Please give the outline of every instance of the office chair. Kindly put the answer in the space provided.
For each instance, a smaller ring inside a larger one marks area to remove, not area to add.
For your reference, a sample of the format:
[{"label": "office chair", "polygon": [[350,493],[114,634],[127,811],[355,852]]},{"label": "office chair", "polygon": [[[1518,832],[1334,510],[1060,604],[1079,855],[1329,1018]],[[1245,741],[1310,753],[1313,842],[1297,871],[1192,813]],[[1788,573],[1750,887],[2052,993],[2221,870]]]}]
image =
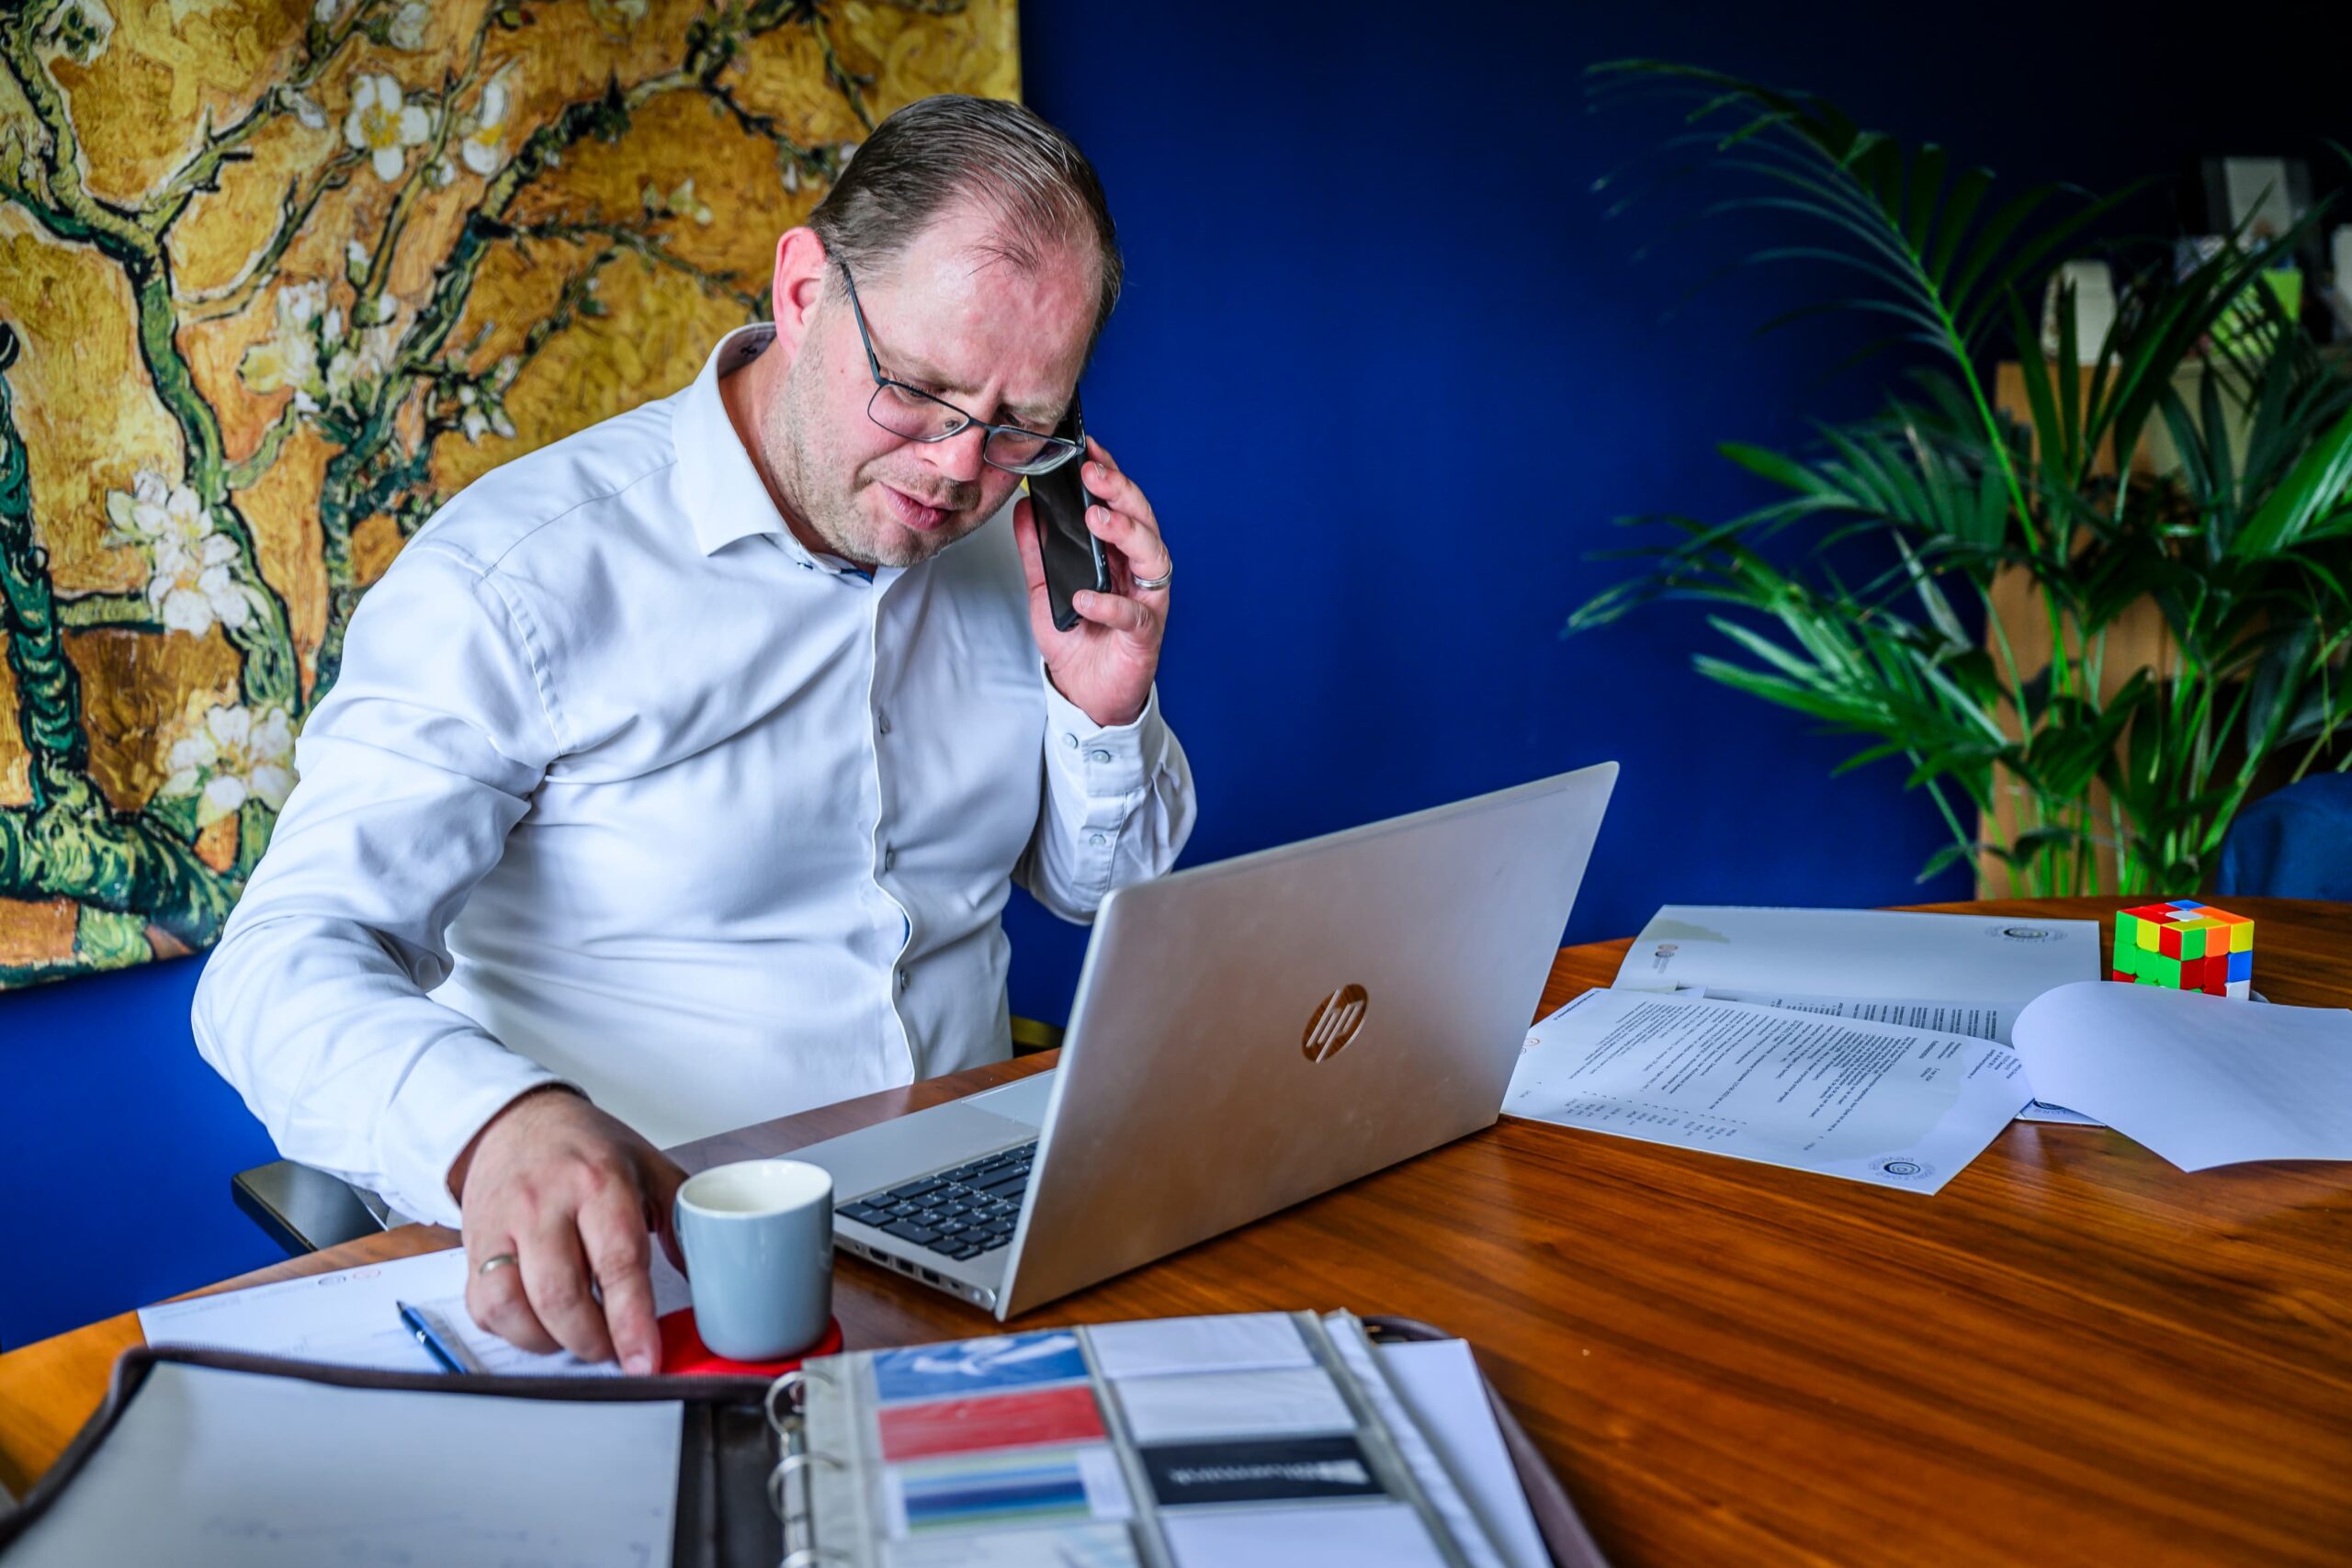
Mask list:
[{"label": "office chair", "polygon": [[[298,1256],[379,1232],[385,1227],[355,1189],[328,1172],[282,1159],[237,1173],[232,1181],[233,1201],[289,1256]],[[1016,1056],[1055,1049],[1062,1043],[1063,1029],[1017,1015],[1011,1020],[1013,1050]]]},{"label": "office chair", "polygon": [[329,1173],[283,1159],[237,1173],[232,1179],[232,1201],[290,1258],[380,1232],[384,1227],[353,1187]]},{"label": "office chair", "polygon": [[2311,775],[2247,805],[2234,818],[2224,840],[2215,883],[2215,896],[2267,896],[2338,900],[2352,899],[2352,775],[2326,773]]}]

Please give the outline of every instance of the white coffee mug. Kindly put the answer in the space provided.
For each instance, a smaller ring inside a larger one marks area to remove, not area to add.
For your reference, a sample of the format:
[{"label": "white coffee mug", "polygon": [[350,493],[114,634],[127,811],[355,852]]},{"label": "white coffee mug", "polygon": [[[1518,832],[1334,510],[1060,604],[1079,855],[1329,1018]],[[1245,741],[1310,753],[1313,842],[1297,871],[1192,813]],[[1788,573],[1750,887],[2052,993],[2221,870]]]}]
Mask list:
[{"label": "white coffee mug", "polygon": [[787,1158],[731,1163],[695,1174],[679,1189],[673,1207],[673,1226],[686,1264],[698,1334],[706,1347],[723,1358],[741,1361],[771,1361],[787,1358],[820,1341],[831,1323],[833,1183],[830,1173],[819,1167]]}]

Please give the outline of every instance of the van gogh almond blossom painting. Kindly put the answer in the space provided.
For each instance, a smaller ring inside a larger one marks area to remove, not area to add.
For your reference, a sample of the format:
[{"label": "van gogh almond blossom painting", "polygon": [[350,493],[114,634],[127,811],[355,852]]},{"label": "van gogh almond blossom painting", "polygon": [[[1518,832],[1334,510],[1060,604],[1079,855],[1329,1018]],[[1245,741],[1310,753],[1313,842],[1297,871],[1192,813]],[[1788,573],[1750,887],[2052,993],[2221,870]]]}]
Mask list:
[{"label": "van gogh almond blossom painting", "polygon": [[0,7],[0,987],[191,952],[214,941],[295,783],[295,737],[334,681],[351,611],[410,535],[469,479],[513,457],[688,382],[722,333],[762,315],[775,237],[807,214],[881,115],[931,92],[1018,93],[1013,0],[14,0]]}]

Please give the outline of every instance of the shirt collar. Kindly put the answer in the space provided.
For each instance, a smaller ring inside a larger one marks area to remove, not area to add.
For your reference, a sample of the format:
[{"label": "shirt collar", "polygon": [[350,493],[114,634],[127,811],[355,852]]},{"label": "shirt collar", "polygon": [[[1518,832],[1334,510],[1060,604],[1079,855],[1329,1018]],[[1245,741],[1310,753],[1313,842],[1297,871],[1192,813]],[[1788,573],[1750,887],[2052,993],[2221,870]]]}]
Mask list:
[{"label": "shirt collar", "polygon": [[726,411],[718,380],[768,349],[775,337],[773,323],[756,322],[731,331],[718,341],[695,380],[685,389],[673,418],[673,443],[679,465],[681,491],[698,545],[707,557],[741,538],[764,534],[795,559],[811,559],[779,513]]}]

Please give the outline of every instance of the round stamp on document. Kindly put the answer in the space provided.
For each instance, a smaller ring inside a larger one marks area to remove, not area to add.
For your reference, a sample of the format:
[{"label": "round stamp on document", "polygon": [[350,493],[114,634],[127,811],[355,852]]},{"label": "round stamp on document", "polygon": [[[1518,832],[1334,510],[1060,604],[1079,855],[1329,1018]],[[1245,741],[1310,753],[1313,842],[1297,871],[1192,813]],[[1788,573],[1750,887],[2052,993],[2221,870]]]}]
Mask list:
[{"label": "round stamp on document", "polygon": [[2052,942],[2064,940],[2066,933],[2050,927],[2029,924],[1987,927],[1985,934],[1996,941],[2007,942],[2034,943]]},{"label": "round stamp on document", "polygon": [[1892,1156],[1873,1162],[1871,1168],[1883,1175],[1905,1180],[1922,1180],[1931,1178],[1935,1173],[1935,1167],[1926,1162],[1907,1156]]}]

